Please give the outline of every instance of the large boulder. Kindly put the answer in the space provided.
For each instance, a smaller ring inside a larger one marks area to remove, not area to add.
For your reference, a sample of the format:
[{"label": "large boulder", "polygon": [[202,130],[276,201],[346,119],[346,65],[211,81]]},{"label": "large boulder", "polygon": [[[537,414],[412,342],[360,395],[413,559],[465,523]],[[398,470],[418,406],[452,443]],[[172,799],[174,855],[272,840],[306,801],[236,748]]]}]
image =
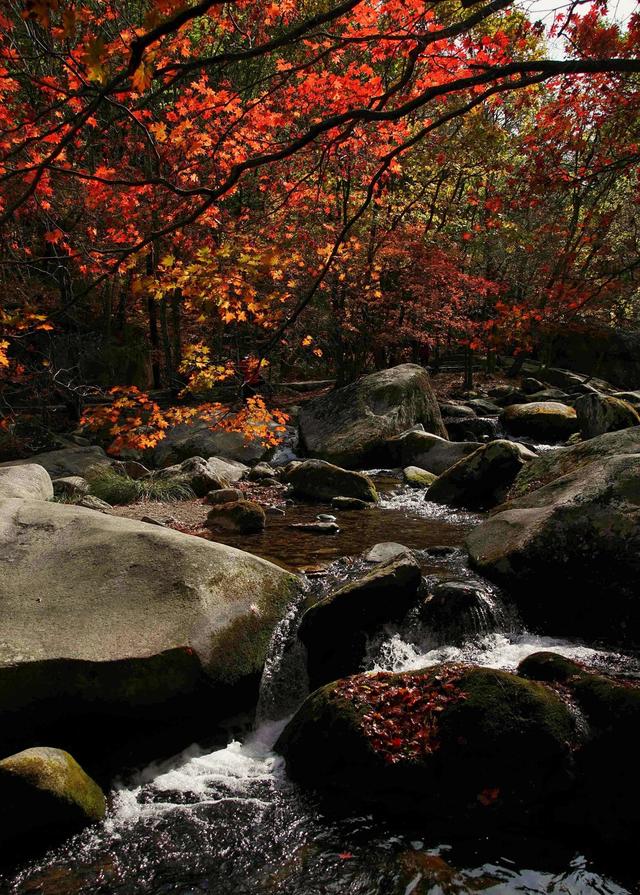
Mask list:
[{"label": "large boulder", "polygon": [[44,468],[49,474],[52,479],[71,476],[78,476],[85,477],[88,471],[97,466],[107,466],[112,463],[102,448],[97,446],[79,447],[68,447],[53,451],[41,453],[26,459],[12,461],[0,464],[0,468],[10,466],[36,464]]},{"label": "large boulder", "polygon": [[555,442],[562,441],[578,430],[578,424],[575,408],[555,401],[543,401],[512,405],[504,409],[500,415],[500,421],[507,432],[512,435],[529,437],[534,440],[544,442]]},{"label": "large boulder", "polygon": [[[539,477],[548,478],[549,482],[500,507],[497,512],[470,532],[466,541],[472,563],[483,573],[508,589],[526,624],[548,634],[565,634],[636,644],[640,642],[640,473],[637,453],[617,453],[587,462],[579,452],[591,442],[560,452],[561,457],[539,464]],[[526,469],[529,485],[534,488],[536,472]],[[569,464],[566,457],[572,454],[575,462],[572,470],[562,474]],[[553,468],[561,474],[554,478]]]},{"label": "large boulder", "polygon": [[515,482],[511,493],[511,497],[521,497],[567,474],[581,469],[596,461],[601,461],[611,456],[620,455],[640,455],[640,426],[612,433],[607,433],[572,446],[542,453],[533,461],[522,469]]},{"label": "large boulder", "polygon": [[241,480],[248,474],[249,470],[248,466],[238,461],[228,460],[218,457],[209,457],[207,461],[216,476],[230,483],[234,484]]},{"label": "large boulder", "polygon": [[233,548],[157,526],[73,506],[35,501],[8,500],[0,502],[0,563],[3,568],[0,608],[0,755],[46,740],[67,748],[87,765],[75,743],[105,755],[112,742],[139,733],[152,721],[168,731],[175,718],[209,723],[254,701],[271,634],[299,586],[296,578],[273,564]]},{"label": "large boulder", "polygon": [[302,445],[307,454],[346,467],[360,467],[377,462],[377,456],[385,441],[417,424],[443,437],[447,436],[438,405],[432,390],[428,373],[421,366],[404,364],[390,369],[365,376],[348,386],[334,391],[308,402],[301,410],[299,420]]},{"label": "large boulder", "polygon": [[55,748],[37,747],[28,749],[0,760],[0,797],[3,807],[0,823],[0,842],[5,842],[43,836],[62,836],[104,818],[106,805],[104,794],[98,785],[82,768],[69,753]]},{"label": "large boulder", "polygon": [[36,464],[29,464],[22,466],[0,466],[0,498],[22,498],[40,500],[51,500],[55,494],[51,478],[44,468]]},{"label": "large boulder", "polygon": [[619,398],[595,393],[581,396],[575,403],[578,422],[581,434],[584,439],[589,439],[605,433],[633,427],[640,425],[640,413],[628,402]]},{"label": "large boulder", "polygon": [[309,674],[311,686],[315,687],[358,670],[366,652],[367,633],[388,622],[402,618],[416,601],[421,579],[420,566],[410,554],[404,553],[386,563],[379,564],[363,578],[346,585],[308,609],[302,617],[298,633],[299,638],[307,648]]},{"label": "large boulder", "polygon": [[295,465],[287,477],[295,494],[300,497],[313,500],[328,501],[338,496],[355,498],[369,502],[376,502],[378,498],[375,487],[369,477],[361,473],[344,469],[322,460],[307,460]]},{"label": "large boulder", "polygon": [[528,463],[536,458],[536,454],[518,443],[502,440],[497,440],[479,448],[440,475],[428,490],[427,499],[433,502],[472,509],[487,509],[495,506],[503,501],[521,469]]},{"label": "large boulder", "polygon": [[452,820],[459,829],[470,821],[483,830],[497,816],[524,822],[530,815],[542,815],[569,784],[573,760],[571,747],[576,741],[574,719],[560,697],[543,685],[502,671],[454,666],[440,666],[416,672],[364,674],[328,684],[311,695],[288,724],[275,747],[285,758],[288,772],[295,779],[322,792],[336,795],[352,806],[354,802],[378,805],[401,815]]},{"label": "large boulder", "polygon": [[163,467],[174,465],[192,457],[205,457],[214,456],[222,459],[237,461],[246,464],[259,460],[266,454],[268,448],[259,440],[246,439],[242,433],[225,431],[220,429],[212,429],[206,421],[201,420],[182,424],[167,430],[165,437],[153,450],[153,461],[156,466]]},{"label": "large boulder", "polygon": [[437,435],[420,431],[408,431],[387,441],[385,445],[385,457],[393,466],[416,466],[434,474],[439,475],[463,458],[472,453],[482,445],[478,442],[452,442]]}]

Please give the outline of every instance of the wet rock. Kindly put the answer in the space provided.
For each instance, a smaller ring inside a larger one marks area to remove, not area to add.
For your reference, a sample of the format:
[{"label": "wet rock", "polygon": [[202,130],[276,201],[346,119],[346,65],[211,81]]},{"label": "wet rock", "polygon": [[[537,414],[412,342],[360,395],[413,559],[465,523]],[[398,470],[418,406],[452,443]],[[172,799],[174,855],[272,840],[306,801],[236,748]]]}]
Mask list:
[{"label": "wet rock", "polygon": [[472,509],[484,509],[494,507],[503,501],[521,469],[528,463],[536,458],[536,454],[519,444],[503,440],[497,440],[479,448],[440,475],[428,490],[427,499],[433,502]]},{"label": "wet rock", "polygon": [[336,534],[340,532],[339,526],[336,522],[316,521],[317,522],[297,523],[291,523],[289,527],[312,533],[321,534]]},{"label": "wet rock", "polygon": [[568,789],[573,767],[572,745],[577,741],[573,717],[563,702],[550,688],[505,672],[474,667],[439,666],[419,671],[393,674],[360,675],[328,684],[310,695],[280,736],[275,748],[285,757],[287,769],[292,778],[323,793],[340,797],[347,804],[377,805],[403,817],[440,818],[454,821],[457,828],[483,829],[496,820],[524,822],[547,815],[550,805]]},{"label": "wet rock", "polygon": [[54,490],[50,476],[44,468],[36,464],[10,466],[2,464],[0,468],[0,498],[21,498],[47,501],[52,499],[54,495]]},{"label": "wet rock", "polygon": [[22,466],[36,464],[44,468],[52,479],[76,475],[85,477],[87,472],[95,466],[110,465],[112,461],[108,458],[104,450],[98,446],[84,447],[74,446],[35,455],[31,458],[0,463],[0,469],[10,466]]},{"label": "wet rock", "polygon": [[262,531],[265,527],[265,512],[260,505],[252,501],[243,499],[232,502],[214,505],[208,514],[206,523],[209,527],[233,531],[248,534]]},{"label": "wet rock", "polygon": [[433,473],[427,471],[416,466],[408,466],[404,468],[403,473],[404,481],[409,485],[416,488],[427,488],[436,480],[437,476]]},{"label": "wet rock", "polygon": [[500,621],[505,621],[489,587],[485,583],[465,580],[449,580],[438,583],[420,607],[420,617],[440,643],[461,643],[472,637],[493,632],[499,628]]},{"label": "wet rock", "polygon": [[53,480],[53,490],[56,497],[72,501],[78,500],[87,495],[89,491],[89,484],[86,479],[80,476],[70,476]]},{"label": "wet rock", "polygon": [[545,387],[543,383],[538,379],[531,377],[524,377],[521,386],[523,392],[527,395],[530,395],[543,390]]},{"label": "wet rock", "polygon": [[339,510],[347,511],[368,509],[372,506],[371,502],[355,498],[338,496],[331,499],[331,506]]},{"label": "wet rock", "polygon": [[510,434],[518,436],[527,436],[537,441],[548,442],[563,441],[579,428],[575,409],[559,402],[551,401],[512,405],[503,410],[500,416],[500,421],[506,431]]},{"label": "wet rock", "polygon": [[489,396],[494,404],[496,404],[502,408],[521,403],[525,400],[525,396],[524,392],[514,386],[506,385],[500,385],[489,390]]},{"label": "wet rock", "polygon": [[344,469],[322,460],[307,460],[295,466],[288,474],[287,478],[297,496],[314,500],[330,500],[336,496],[356,498],[368,502],[376,502],[378,498],[375,487],[369,477],[361,473]]},{"label": "wet rock", "polygon": [[452,442],[433,434],[417,431],[409,431],[389,440],[386,444],[386,450],[392,464],[398,466],[416,466],[434,474],[439,475],[451,466],[480,447],[480,443],[470,443]]},{"label": "wet rock", "polygon": [[455,419],[466,419],[473,418],[477,415],[473,408],[463,404],[444,403],[439,405],[442,416],[448,420]]},{"label": "wet rock", "polygon": [[532,654],[525,658],[518,667],[518,674],[523,677],[544,682],[551,682],[564,683],[573,677],[584,673],[584,668],[576,662],[553,652],[541,651]]},{"label": "wet rock", "polygon": [[0,797],[3,807],[0,823],[0,841],[4,842],[20,840],[23,845],[25,838],[48,836],[61,837],[104,818],[106,807],[105,797],[101,789],[86,773],[70,754],[60,749],[40,746],[20,752],[0,760]]},{"label": "wet rock", "polygon": [[454,421],[447,420],[446,423],[450,439],[457,442],[464,441],[469,441],[476,442],[494,437],[498,434],[499,428],[498,420],[494,417],[477,417],[472,419],[452,420]]},{"label": "wet rock", "polygon": [[416,601],[421,579],[420,566],[413,557],[404,554],[388,562],[377,566],[364,577],[346,585],[308,609],[302,616],[298,636],[307,649],[309,679],[313,688],[326,682],[357,671],[366,653],[367,633],[387,622],[401,618]]},{"label": "wet rock", "polygon": [[446,438],[446,432],[427,372],[421,367],[411,364],[405,364],[365,376],[348,386],[312,400],[302,407],[299,418],[301,444],[309,455],[346,467],[361,467],[372,461],[389,438],[402,432],[419,422],[427,430]]},{"label": "wet rock", "polygon": [[240,489],[234,488],[220,488],[222,489],[212,490],[207,494],[205,499],[206,503],[213,505],[230,503],[244,499],[244,494]]},{"label": "wet rock", "polygon": [[[0,501],[0,563],[3,569],[0,608],[0,755],[49,740],[79,756],[86,766],[86,755],[109,760],[114,744],[146,738],[148,723],[161,721],[165,730],[187,718],[192,727],[205,718],[207,726],[229,712],[255,704],[259,680],[272,632],[299,586],[296,578],[273,564],[236,549],[168,529],[69,505],[31,500]],[[162,729],[155,733],[156,756],[162,739]],[[182,736],[194,738],[192,729]]]},{"label": "wet rock", "polygon": [[571,398],[566,392],[560,389],[552,388],[543,388],[535,393],[526,396],[526,402],[533,403],[545,402],[549,401],[567,404],[571,403]]},{"label": "wet rock", "polygon": [[640,413],[628,402],[615,397],[596,394],[581,396],[575,403],[578,422],[581,434],[584,439],[589,439],[607,432],[616,431],[640,425]]},{"label": "wet rock", "polygon": [[410,549],[403,545],[395,542],[382,542],[373,546],[363,557],[366,562],[377,563],[388,562],[404,554],[412,555]]},{"label": "wet rock", "polygon": [[496,416],[501,412],[503,408],[494,402],[484,398],[474,398],[467,401],[468,405],[474,409],[479,416]]},{"label": "wet rock", "polygon": [[[525,481],[532,490],[506,504],[470,532],[466,542],[472,563],[481,572],[509,589],[526,625],[549,634],[566,634],[616,641],[631,645],[638,643],[640,636],[640,604],[636,584],[640,575],[640,466],[636,452],[615,454],[588,461],[593,442],[631,432],[639,440],[640,428],[606,435],[557,452],[559,457],[533,461],[537,467]],[[535,487],[545,478],[549,483]]]}]

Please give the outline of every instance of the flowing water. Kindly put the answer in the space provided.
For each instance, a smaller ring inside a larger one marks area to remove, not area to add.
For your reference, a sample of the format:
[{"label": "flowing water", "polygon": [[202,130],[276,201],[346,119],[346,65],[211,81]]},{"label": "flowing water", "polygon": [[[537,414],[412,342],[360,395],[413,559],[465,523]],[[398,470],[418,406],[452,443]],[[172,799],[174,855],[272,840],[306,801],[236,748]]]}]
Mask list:
[{"label": "flowing water", "polygon": [[[480,892],[503,895],[623,895],[637,891],[638,871],[612,871],[601,855],[595,860],[576,847],[533,838],[481,836],[474,840],[445,841],[429,826],[402,830],[366,813],[338,818],[325,814],[321,805],[290,782],[272,744],[306,692],[305,658],[294,638],[301,605],[292,605],[273,636],[254,727],[215,751],[195,745],[167,762],[150,766],[117,786],[111,794],[107,821],[78,835],[38,860],[12,870],[0,884],[0,891],[17,895],[201,895],[441,895]],[[291,568],[320,566],[323,577],[308,579],[307,596],[319,595],[370,568],[358,555],[378,541],[398,541],[414,549],[431,584],[453,579],[478,587],[479,596],[453,643],[410,612],[403,624],[388,628],[370,641],[365,667],[374,670],[414,669],[449,660],[513,670],[526,655],[545,648],[606,668],[622,666],[629,660],[582,645],[535,636],[523,630],[498,591],[476,577],[466,566],[461,540],[478,517],[454,513],[424,501],[423,496],[386,479],[382,504],[377,509],[338,515],[341,533],[332,537],[295,533],[284,524],[273,525],[250,547],[246,538],[241,545]],[[319,509],[302,506],[286,516],[312,518]]]}]

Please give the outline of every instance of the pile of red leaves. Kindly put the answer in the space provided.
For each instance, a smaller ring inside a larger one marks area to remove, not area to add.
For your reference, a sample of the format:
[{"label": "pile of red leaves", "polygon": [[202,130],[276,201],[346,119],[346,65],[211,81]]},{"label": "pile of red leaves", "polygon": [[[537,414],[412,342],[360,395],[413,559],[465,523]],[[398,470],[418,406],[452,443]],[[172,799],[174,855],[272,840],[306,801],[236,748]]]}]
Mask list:
[{"label": "pile of red leaves", "polygon": [[351,700],[357,710],[364,710],[361,722],[362,729],[376,751],[382,754],[388,763],[396,763],[402,760],[420,760],[438,749],[438,717],[448,706],[465,698],[466,694],[456,685],[462,669],[452,666],[431,675],[420,674],[399,676],[383,673],[347,678],[338,684],[335,691],[336,695]]}]

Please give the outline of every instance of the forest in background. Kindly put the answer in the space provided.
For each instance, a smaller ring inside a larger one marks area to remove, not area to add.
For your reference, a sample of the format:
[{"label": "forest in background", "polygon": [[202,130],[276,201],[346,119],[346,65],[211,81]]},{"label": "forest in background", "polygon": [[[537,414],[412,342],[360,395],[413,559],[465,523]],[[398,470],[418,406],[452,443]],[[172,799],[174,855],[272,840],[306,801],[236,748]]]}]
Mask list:
[{"label": "forest in background", "polygon": [[[43,447],[56,427],[80,419],[116,451],[154,447],[168,426],[195,417],[274,441],[285,419],[267,389],[241,389],[255,368],[273,382],[332,377],[343,385],[366,371],[409,360],[437,366],[446,353],[458,352],[492,366],[500,356],[554,358],[558,343],[573,337],[638,329],[640,103],[640,16],[613,25],[605,3],[570,3],[544,24],[510,0],[379,0],[194,3],[33,0],[6,3],[0,13],[0,451],[5,459]],[[565,54],[550,53],[549,40]]]}]

